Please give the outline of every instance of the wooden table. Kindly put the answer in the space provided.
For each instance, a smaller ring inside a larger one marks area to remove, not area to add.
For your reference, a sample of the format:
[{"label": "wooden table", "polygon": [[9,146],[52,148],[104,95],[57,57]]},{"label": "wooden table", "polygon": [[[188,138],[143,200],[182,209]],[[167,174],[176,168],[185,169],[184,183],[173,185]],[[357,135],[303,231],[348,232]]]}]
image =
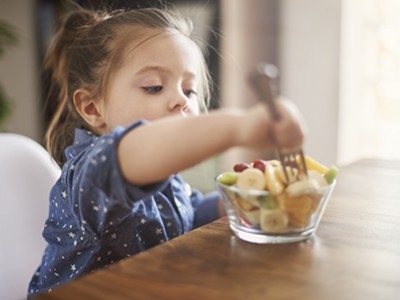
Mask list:
[{"label": "wooden table", "polygon": [[341,168],[336,188],[315,236],[306,241],[292,244],[268,245],[251,244],[240,240],[234,236],[228,226],[226,217],[222,219],[128,259],[124,260],[105,270],[101,270],[67,284],[46,295],[39,296],[34,299],[191,299],[378,299],[400,299],[400,162],[394,162],[378,160],[364,160]]}]

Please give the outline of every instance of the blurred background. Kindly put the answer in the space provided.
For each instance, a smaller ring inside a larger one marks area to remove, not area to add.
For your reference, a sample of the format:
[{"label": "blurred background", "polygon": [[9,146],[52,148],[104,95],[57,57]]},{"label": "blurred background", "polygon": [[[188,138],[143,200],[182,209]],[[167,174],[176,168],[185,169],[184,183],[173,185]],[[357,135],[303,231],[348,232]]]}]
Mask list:
[{"label": "blurred background", "polygon": [[[163,2],[171,3],[194,21],[195,30],[209,45],[208,61],[216,87],[213,92],[212,109],[219,107],[248,107],[257,101],[245,81],[247,76],[260,60],[275,64],[280,69],[279,88],[281,94],[293,100],[303,113],[309,128],[304,148],[305,152],[327,165],[333,164],[344,165],[364,157],[376,157],[400,160],[400,0],[220,0],[172,0]],[[57,19],[71,8],[62,0],[0,0],[0,87],[10,109],[6,118],[2,118],[4,110],[0,112],[0,131],[20,133],[41,142],[50,113],[45,111],[42,94],[46,86],[41,73],[41,65],[45,52],[57,26]],[[256,158],[269,157],[272,153],[259,153],[238,149],[233,149],[184,172],[187,179],[204,191],[214,189],[213,177],[222,170],[230,169],[235,162],[252,160]],[[116,1],[93,1],[76,1],[83,6],[94,7],[131,8],[158,5],[161,1]],[[6,24],[15,33],[17,41],[2,51],[2,24]]]}]

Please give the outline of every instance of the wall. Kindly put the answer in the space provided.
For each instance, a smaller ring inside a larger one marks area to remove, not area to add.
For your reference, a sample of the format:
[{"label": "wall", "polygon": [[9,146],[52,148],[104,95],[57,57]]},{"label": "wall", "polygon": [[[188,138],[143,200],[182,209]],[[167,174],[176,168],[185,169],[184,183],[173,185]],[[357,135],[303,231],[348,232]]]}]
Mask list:
[{"label": "wall", "polygon": [[399,85],[400,77],[400,1],[362,0],[347,0],[342,3],[341,67],[340,82],[340,113],[338,149],[340,162],[347,163],[366,157],[379,157],[385,159],[400,160],[400,132],[400,89]]},{"label": "wall", "polygon": [[339,87],[340,20],[341,16],[341,0],[322,0],[318,1],[312,0],[281,0],[279,62],[281,73],[281,88],[284,95],[295,101],[303,114],[308,126],[308,133],[304,147],[306,152],[326,164],[336,163],[338,158],[338,151],[337,147],[338,135]]},{"label": "wall", "polygon": [[5,122],[5,129],[8,131],[23,134],[38,140],[40,139],[41,126],[40,123],[40,106],[38,86],[39,84],[39,75],[36,57],[35,32],[34,15],[34,5],[35,1],[29,0],[0,0],[0,19],[5,21],[16,27],[19,35],[19,43],[15,47],[8,49],[0,61],[0,80],[9,98],[13,104],[13,111],[11,117]]}]

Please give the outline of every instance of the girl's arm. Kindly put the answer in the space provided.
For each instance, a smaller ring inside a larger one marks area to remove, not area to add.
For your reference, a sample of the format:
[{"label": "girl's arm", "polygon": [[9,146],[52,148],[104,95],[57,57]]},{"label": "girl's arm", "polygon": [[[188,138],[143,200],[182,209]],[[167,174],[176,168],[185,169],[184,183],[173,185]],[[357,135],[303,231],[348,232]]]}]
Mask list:
[{"label": "girl's arm", "polygon": [[258,147],[256,148],[270,147],[277,143],[283,146],[294,146],[302,143],[303,135],[296,114],[281,103],[279,107],[281,114],[280,122],[272,123],[268,110],[264,105],[257,105],[247,110],[219,110],[200,116],[184,118],[180,117],[170,117],[158,120],[131,131],[122,138],[118,150],[118,157],[123,175],[129,182],[139,185],[143,185],[165,179],[172,174],[177,173],[233,146]]}]

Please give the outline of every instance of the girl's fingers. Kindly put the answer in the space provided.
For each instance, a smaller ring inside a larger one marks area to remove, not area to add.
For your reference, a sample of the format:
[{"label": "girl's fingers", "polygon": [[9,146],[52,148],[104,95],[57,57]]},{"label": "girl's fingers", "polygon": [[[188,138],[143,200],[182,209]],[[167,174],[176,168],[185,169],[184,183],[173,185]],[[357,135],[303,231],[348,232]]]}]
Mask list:
[{"label": "girl's fingers", "polygon": [[277,146],[284,148],[290,148],[300,146],[303,144],[304,135],[305,131],[305,123],[303,118],[296,106],[290,101],[282,98],[277,101],[277,108],[279,112],[280,116],[279,120],[273,123],[273,135]]}]

